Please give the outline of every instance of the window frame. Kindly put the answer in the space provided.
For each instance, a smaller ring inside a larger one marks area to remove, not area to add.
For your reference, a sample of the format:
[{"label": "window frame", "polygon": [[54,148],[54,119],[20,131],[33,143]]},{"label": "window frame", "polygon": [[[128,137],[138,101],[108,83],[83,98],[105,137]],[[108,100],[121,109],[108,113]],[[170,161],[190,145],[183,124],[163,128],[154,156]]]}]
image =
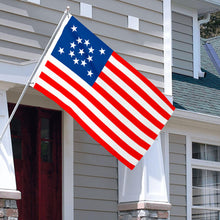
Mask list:
[{"label": "window frame", "polygon": [[220,173],[220,162],[208,161],[207,160],[195,159],[192,158],[192,143],[199,143],[209,145],[215,145],[220,147],[220,143],[218,141],[214,141],[209,139],[197,138],[192,138],[188,136],[187,139],[187,165],[187,220],[192,220],[192,209],[212,210],[220,211],[220,208],[213,208],[206,206],[193,206],[192,199],[192,168],[199,169],[214,171],[219,171]]}]

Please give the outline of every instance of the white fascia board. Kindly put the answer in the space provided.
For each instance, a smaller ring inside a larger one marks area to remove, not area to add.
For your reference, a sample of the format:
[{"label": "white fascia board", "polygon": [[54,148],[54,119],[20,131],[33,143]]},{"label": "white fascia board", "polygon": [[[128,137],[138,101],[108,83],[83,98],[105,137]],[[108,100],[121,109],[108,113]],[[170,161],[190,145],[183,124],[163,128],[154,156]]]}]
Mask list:
[{"label": "white fascia board", "polygon": [[219,5],[220,7],[220,1],[218,0],[202,0],[204,1],[212,4]]},{"label": "white fascia board", "polygon": [[23,63],[21,64],[8,62],[0,61],[0,81],[2,81],[16,84],[20,84],[25,85],[35,67],[37,63],[38,62],[31,62]]},{"label": "white fascia board", "polygon": [[208,123],[218,125],[220,125],[220,117],[218,116],[210,115],[196,112],[188,111],[184,110],[176,109],[174,112],[172,117],[176,117],[185,119],[189,119],[195,121]]}]

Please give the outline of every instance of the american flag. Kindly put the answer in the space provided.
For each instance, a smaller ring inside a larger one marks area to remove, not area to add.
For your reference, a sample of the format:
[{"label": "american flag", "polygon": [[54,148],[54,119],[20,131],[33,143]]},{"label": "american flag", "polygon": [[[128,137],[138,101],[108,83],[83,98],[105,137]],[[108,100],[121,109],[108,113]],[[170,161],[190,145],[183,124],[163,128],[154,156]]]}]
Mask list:
[{"label": "american flag", "polygon": [[72,116],[92,137],[129,168],[132,170],[152,144],[168,120],[175,109],[166,98],[150,81],[134,68],[72,16],[66,16],[64,21],[34,75],[31,85],[36,89],[54,101]]}]

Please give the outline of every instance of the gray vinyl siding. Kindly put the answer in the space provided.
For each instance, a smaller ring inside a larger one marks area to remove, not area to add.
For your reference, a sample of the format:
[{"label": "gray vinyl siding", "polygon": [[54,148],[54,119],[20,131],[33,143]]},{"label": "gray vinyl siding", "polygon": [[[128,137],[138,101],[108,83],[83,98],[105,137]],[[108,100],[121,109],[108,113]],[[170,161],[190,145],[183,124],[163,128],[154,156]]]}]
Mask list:
[{"label": "gray vinyl siding", "polygon": [[174,12],[172,14],[172,23],[173,53],[173,72],[189,76],[193,76],[193,22],[192,17],[188,16]]},{"label": "gray vinyl siding", "polygon": [[75,122],[74,127],[74,149],[75,147],[74,156],[74,187],[75,211],[74,215],[76,220],[82,219],[87,220],[94,219],[117,220],[117,208],[118,202],[117,189],[118,191],[117,182],[117,160],[109,153],[105,149],[99,145]]},{"label": "gray vinyl siding", "polygon": [[[92,13],[93,15],[92,19],[80,16],[80,0],[42,0],[40,5],[31,3],[26,0],[0,0],[0,60],[24,64],[28,61],[33,61],[38,60],[56,27],[67,5],[70,5],[70,12],[86,26],[106,43],[114,50],[155,84],[163,92],[164,84],[163,30],[163,0],[136,1],[128,0],[110,0],[106,1],[98,0],[84,0],[81,2],[91,4],[93,9]],[[112,156],[102,147],[95,142],[76,122],[75,124],[74,139],[74,147],[75,153],[74,166],[75,220],[91,220],[96,219],[117,220],[117,193],[118,189],[117,176],[117,160]],[[138,31],[127,28],[128,23],[127,19],[128,15],[138,17],[140,30]]]},{"label": "gray vinyl siding", "polygon": [[[163,91],[164,85],[163,66],[163,3],[159,0],[142,1],[120,0],[101,1],[99,0],[85,0],[81,2],[93,5],[92,19],[79,16],[80,8],[80,1],[74,0],[42,0],[40,5],[34,4],[19,0],[0,0],[0,59],[20,63],[31,60],[38,60],[51,36],[64,11],[66,6],[69,5],[71,13],[113,49],[140,71],[158,87]],[[127,28],[127,16],[130,15],[140,18],[139,31],[132,30]]]},{"label": "gray vinyl siding", "polygon": [[170,219],[173,220],[186,220],[187,213],[186,202],[186,141],[185,136],[173,134],[169,134],[169,143],[170,151],[169,155],[170,161],[170,201],[172,205],[171,211],[170,214]]}]

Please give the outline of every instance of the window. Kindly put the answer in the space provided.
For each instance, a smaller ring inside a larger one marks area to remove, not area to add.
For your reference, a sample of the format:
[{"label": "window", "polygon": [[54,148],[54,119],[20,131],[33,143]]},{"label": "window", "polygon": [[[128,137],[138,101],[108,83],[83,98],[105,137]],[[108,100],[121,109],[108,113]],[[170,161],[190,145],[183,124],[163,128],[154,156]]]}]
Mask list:
[{"label": "window", "polygon": [[192,142],[192,147],[192,220],[214,220],[212,219],[220,220],[220,146]]}]

